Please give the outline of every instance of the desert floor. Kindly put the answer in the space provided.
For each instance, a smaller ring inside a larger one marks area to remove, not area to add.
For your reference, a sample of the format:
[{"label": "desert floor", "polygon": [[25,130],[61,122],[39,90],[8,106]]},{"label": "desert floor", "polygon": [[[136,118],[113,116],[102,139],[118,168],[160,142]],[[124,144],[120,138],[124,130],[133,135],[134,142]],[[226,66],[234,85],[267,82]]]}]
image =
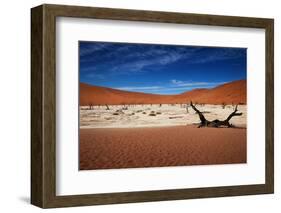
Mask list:
[{"label": "desert floor", "polygon": [[197,128],[196,125],[184,125],[180,126],[159,127],[117,128],[80,128],[80,170],[103,169],[126,168],[153,167],[172,166],[219,164],[240,163],[246,163],[246,127],[236,128]]},{"label": "desert floor", "polygon": [[[156,105],[114,106],[99,106],[95,106],[90,110],[86,107],[80,107],[80,170],[123,168],[151,167],[193,165],[246,163],[246,124],[247,110],[245,105],[238,106],[238,110],[244,115],[232,118],[230,123],[234,124],[238,128],[198,128],[195,124],[199,123],[199,117],[191,108],[186,105],[174,104],[175,105],[163,104],[154,104]],[[217,119],[224,120],[233,110],[233,106],[229,105],[223,107],[220,105],[197,105],[196,107],[203,112],[206,118],[210,120]]]},{"label": "desert floor", "polygon": [[[151,105],[142,105],[120,106],[122,105],[108,106],[110,110],[107,110],[106,106],[93,106],[93,109],[89,110],[88,107],[80,107],[80,128],[116,128],[114,127],[123,128],[169,126],[179,126],[199,123],[198,115],[195,112],[191,107],[186,108],[186,104],[176,104],[172,105],[164,104],[161,105],[157,104]],[[230,105],[226,105],[224,108],[220,105],[209,105],[195,105],[204,114],[207,119],[212,120],[217,119],[224,120],[232,112],[234,107]],[[244,114],[242,116],[234,117],[232,118],[230,123],[240,127],[246,127],[247,109],[247,105],[239,105],[238,110]]]}]

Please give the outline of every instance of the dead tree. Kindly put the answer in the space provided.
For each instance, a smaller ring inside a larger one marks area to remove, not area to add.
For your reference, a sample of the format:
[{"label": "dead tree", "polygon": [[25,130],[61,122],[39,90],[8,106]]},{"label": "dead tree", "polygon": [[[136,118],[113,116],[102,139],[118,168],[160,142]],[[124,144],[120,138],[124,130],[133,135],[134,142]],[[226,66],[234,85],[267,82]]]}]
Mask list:
[{"label": "dead tree", "polygon": [[104,106],[106,106],[106,110],[110,110],[107,104]]},{"label": "dead tree", "polygon": [[231,103],[233,109],[235,109],[235,105],[232,101],[232,105]]},{"label": "dead tree", "polygon": [[189,106],[190,105],[186,104],[186,110],[188,114],[189,112]]},{"label": "dead tree", "polygon": [[93,104],[91,103],[89,103],[89,110],[92,110],[93,108]]},{"label": "dead tree", "polygon": [[238,105],[237,104],[233,112],[224,120],[223,121],[216,119],[212,121],[208,121],[205,117],[201,111],[199,111],[193,104],[191,100],[190,106],[196,111],[196,112],[199,116],[201,122],[198,127],[198,128],[205,127],[215,127],[217,128],[221,126],[229,127],[229,128],[234,126],[229,123],[229,122],[232,117],[236,116],[240,116],[243,114],[241,113],[237,113],[238,109],[237,110]]}]

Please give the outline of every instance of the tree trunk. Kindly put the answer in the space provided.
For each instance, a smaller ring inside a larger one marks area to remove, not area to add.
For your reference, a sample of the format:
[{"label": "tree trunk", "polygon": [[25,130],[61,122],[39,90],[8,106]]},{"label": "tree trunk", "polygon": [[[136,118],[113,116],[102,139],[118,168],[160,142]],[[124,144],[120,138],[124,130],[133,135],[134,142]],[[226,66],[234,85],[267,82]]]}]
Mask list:
[{"label": "tree trunk", "polygon": [[202,112],[201,112],[193,105],[192,100],[190,105],[196,112],[199,116],[201,122],[198,127],[198,128],[205,127],[221,127],[219,126],[234,127],[229,122],[232,117],[236,116],[240,116],[243,114],[241,113],[237,113],[238,109],[237,110],[238,105],[237,104],[234,110],[225,120],[221,121],[217,119],[216,119],[212,121],[208,121],[205,117]]}]

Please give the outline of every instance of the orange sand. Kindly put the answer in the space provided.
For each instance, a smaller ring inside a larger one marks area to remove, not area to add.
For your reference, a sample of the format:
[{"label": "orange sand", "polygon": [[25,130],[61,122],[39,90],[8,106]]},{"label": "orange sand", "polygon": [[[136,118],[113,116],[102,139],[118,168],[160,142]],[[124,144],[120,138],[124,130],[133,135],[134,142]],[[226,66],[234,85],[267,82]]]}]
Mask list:
[{"label": "orange sand", "polygon": [[131,92],[125,91],[109,88],[97,86],[89,85],[84,83],[80,83],[80,106],[98,105],[102,105],[106,104],[111,105],[136,104],[166,104],[187,103],[191,101],[200,103],[211,104],[246,104],[246,80],[240,80],[224,84],[211,89],[195,89],[181,94],[171,95],[160,95],[144,93],[136,92]]},{"label": "orange sand", "polygon": [[172,127],[135,128],[114,128],[92,129],[80,129],[80,170],[103,169],[126,168],[151,167],[175,166],[194,165],[223,164],[238,163],[246,163],[246,129],[230,128],[198,128],[195,126],[176,126]]}]

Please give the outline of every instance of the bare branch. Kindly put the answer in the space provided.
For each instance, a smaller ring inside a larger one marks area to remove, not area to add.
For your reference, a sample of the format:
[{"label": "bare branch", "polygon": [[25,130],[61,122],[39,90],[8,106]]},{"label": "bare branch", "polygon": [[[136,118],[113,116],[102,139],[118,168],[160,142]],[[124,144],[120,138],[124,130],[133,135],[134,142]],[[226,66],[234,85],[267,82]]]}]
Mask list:
[{"label": "bare branch", "polygon": [[225,121],[228,121],[229,122],[232,117],[235,116],[240,116],[244,113],[237,113],[238,109],[237,110],[238,106],[237,104],[233,112],[229,115]]},{"label": "bare branch", "polygon": [[192,100],[190,104],[193,109],[197,112],[202,123],[206,122],[206,118],[204,117],[203,113],[198,110],[194,105],[193,105]]},{"label": "bare branch", "polygon": [[193,104],[191,100],[190,106],[197,112],[197,113],[199,117],[201,122],[198,127],[198,128],[203,127],[221,127],[219,126],[234,127],[229,122],[232,117],[235,116],[240,116],[243,114],[241,113],[237,113],[238,109],[237,110],[238,106],[237,104],[234,110],[225,120],[221,121],[217,119],[216,119],[212,121],[208,121],[205,117],[202,112],[197,109]]}]

